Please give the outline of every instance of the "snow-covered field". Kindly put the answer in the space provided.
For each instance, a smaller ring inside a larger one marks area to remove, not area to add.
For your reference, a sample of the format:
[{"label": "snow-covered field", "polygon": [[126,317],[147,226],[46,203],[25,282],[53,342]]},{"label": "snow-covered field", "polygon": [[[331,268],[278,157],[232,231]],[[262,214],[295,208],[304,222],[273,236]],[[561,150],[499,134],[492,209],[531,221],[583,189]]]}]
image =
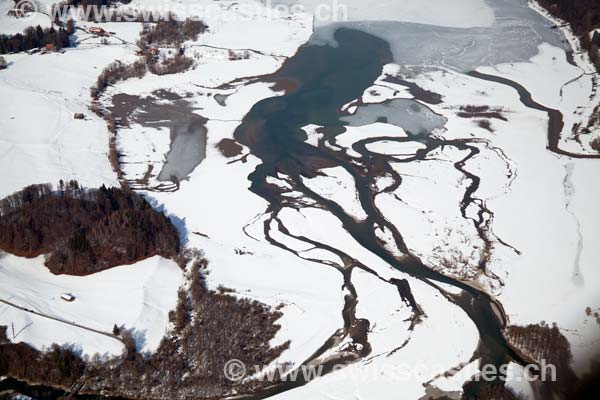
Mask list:
[{"label": "snow-covered field", "polygon": [[[595,75],[591,72],[594,68],[589,61],[575,66],[569,63],[563,50],[543,43],[539,48],[539,53],[526,63],[501,64],[494,67],[482,67],[477,70],[481,72],[510,79],[523,85],[531,93],[534,100],[548,107],[560,110],[563,114],[565,125],[562,132],[560,146],[564,149],[576,153],[593,154],[598,152],[590,148],[590,143],[598,134],[582,134],[578,137],[574,135],[573,127],[578,124],[586,126],[589,119],[600,100],[600,95],[594,88]],[[549,75],[555,79],[548,79]],[[581,133],[581,129],[577,130]]]},{"label": "snow-covered field", "polygon": [[[368,337],[373,349],[370,356],[337,372],[315,380],[305,386],[273,397],[277,399],[348,399],[352,398],[389,399],[391,395],[401,393],[404,399],[420,399],[426,394],[425,382],[430,382],[431,386],[450,392],[461,392],[463,381],[454,382],[438,376],[468,361],[477,347],[478,335],[476,327],[457,306],[451,305],[438,293],[434,293],[422,283],[415,280],[410,281],[413,291],[418,294],[419,302],[428,315],[413,330],[409,331],[410,310],[400,301],[396,289],[390,285],[384,285],[371,275],[358,270],[353,280],[360,298],[356,316],[370,319],[372,327]],[[437,324],[444,320],[443,339]],[[465,373],[466,380],[472,375]]]},{"label": "snow-covered field", "polygon": [[[157,256],[131,265],[118,267],[92,275],[83,277],[53,275],[43,264],[43,257],[28,259],[4,254],[0,259],[0,299],[43,315],[37,315],[0,302],[0,322],[9,327],[8,336],[12,341],[29,343],[38,348],[48,347],[52,344],[72,344],[85,355],[120,355],[123,349],[122,343],[117,339],[81,328],[87,328],[112,335],[114,325],[131,330],[140,351],[154,351],[166,332],[168,324],[168,312],[175,307],[177,300],[177,290],[183,282],[183,273],[175,262]],[[75,301],[67,302],[60,297],[66,293],[75,296]],[[82,327],[73,326],[68,323],[76,324]]]},{"label": "snow-covered field", "polygon": [[[415,80],[420,86],[444,95],[444,103],[431,108],[449,118],[443,134],[447,139],[473,135],[486,140],[503,151],[514,174],[511,178],[504,177],[505,168],[484,158],[484,153],[467,164],[468,170],[484,178],[476,194],[486,200],[487,206],[494,214],[492,229],[498,238],[521,252],[517,254],[512,248],[496,243],[490,270],[504,283],[499,289],[493,276],[481,279],[500,300],[512,324],[557,323],[570,342],[574,356],[576,372],[581,373],[587,371],[590,354],[600,340],[600,327],[585,314],[586,306],[594,310],[600,308],[600,299],[597,294],[600,280],[593,244],[600,239],[600,209],[593,205],[600,193],[600,183],[596,178],[600,172],[600,165],[597,160],[575,159],[557,156],[547,151],[547,121],[544,113],[525,108],[519,101],[516,91],[508,87],[445,71],[420,75]],[[477,126],[473,120],[458,118],[455,114],[459,106],[464,104],[488,106],[501,109],[509,121],[493,120],[493,134]],[[533,92],[537,88],[541,91],[542,85],[535,86],[535,77],[543,73],[531,70]],[[435,245],[427,236],[422,236],[423,244]],[[552,89],[546,89],[547,96],[552,95]]]},{"label": "snow-covered field", "polygon": [[[302,387],[279,395],[277,399],[387,398],[400,392],[407,399],[420,399],[431,389],[460,395],[464,381],[478,370],[473,356],[480,338],[474,322],[438,290],[398,271],[352,238],[333,214],[323,209],[284,207],[277,216],[287,233],[271,220],[266,201],[249,191],[248,176],[261,162],[244,147],[240,156],[226,158],[216,146],[224,139],[232,139],[234,131],[251,107],[262,99],[284,94],[271,84],[250,79],[276,71],[312,35],[315,0],[304,0],[309,13],[272,12],[255,1],[221,2],[187,0],[176,4],[179,16],[203,15],[210,31],[183,45],[186,55],[195,59],[196,65],[185,73],[126,80],[109,88],[101,101],[110,106],[112,96],[121,93],[144,97],[165,89],[186,99],[195,113],[207,119],[206,157],[175,192],[143,192],[153,204],[175,219],[187,246],[202,249],[209,262],[208,286],[232,288],[235,293],[282,309],[281,329],[271,344],[292,343],[276,362],[302,363],[344,327],[343,311],[349,292],[342,273],[348,261],[332,251],[308,245],[297,237],[305,237],[344,253],[366,269],[354,268],[351,280],[358,300],[355,317],[369,320],[368,340],[373,349],[368,357]],[[479,153],[465,161],[463,169],[482,178],[463,217],[460,207],[465,192],[471,183],[455,166],[469,153],[452,146],[442,146],[424,160],[393,164],[403,183],[394,192],[377,194],[373,201],[388,221],[401,229],[407,248],[429,267],[482,288],[502,304],[510,324],[556,323],[571,344],[577,374],[585,373],[593,350],[600,341],[600,327],[585,309],[600,310],[600,276],[594,244],[600,240],[600,162],[554,155],[547,148],[547,114],[523,106],[515,89],[443,68],[410,68],[390,63],[363,96],[343,108],[352,117],[361,113],[366,104],[388,104],[395,99],[413,99],[408,90],[383,78],[403,72],[406,79],[443,97],[441,104],[420,104],[447,122],[432,135],[446,139],[469,140]],[[102,69],[113,60],[134,61],[140,23],[111,23],[102,25],[117,36],[106,45],[89,35],[78,32],[79,45],[62,53],[5,55],[10,66],[0,74],[0,198],[33,183],[76,179],[85,186],[119,184],[108,160],[108,131],[105,122],[90,111],[89,89]],[[123,344],[110,335],[114,323],[135,331],[145,352],[155,349],[168,326],[167,313],[174,307],[183,276],[176,264],[158,257],[85,277],[51,276],[40,258],[28,260],[5,254],[0,260],[0,299],[60,320],[58,321],[0,303],[0,324],[9,326],[9,338],[42,348],[53,343],[72,343],[85,354],[119,354]],[[567,62],[563,49],[543,43],[530,61],[482,67],[477,71],[510,79],[523,85],[537,102],[563,112],[566,131],[591,113],[592,77]],[[489,26],[494,23],[494,9],[483,0],[386,2],[375,4],[348,0],[351,20],[400,21],[462,29]],[[151,165],[148,187],[155,186],[169,146],[169,130],[132,125],[118,130],[117,143],[126,180],[142,179]],[[354,158],[362,156],[351,146],[361,139],[384,137],[388,139],[367,144],[368,151],[407,160],[425,147],[417,140],[397,142],[389,138],[408,139],[407,129],[380,121],[353,125],[327,145]],[[352,177],[342,168],[327,168],[321,176],[303,179],[304,186],[337,203],[358,222],[367,219]],[[390,278],[407,279],[424,316],[411,327],[411,308],[402,302]],[[485,205],[491,251],[486,271],[478,271],[485,245],[472,222]],[[465,106],[486,106],[503,116],[489,119],[490,126],[459,115]],[[0,18],[0,33],[14,33],[23,29],[3,14]],[[304,127],[310,145],[317,146],[322,136],[314,124]],[[590,152],[565,134],[561,146],[576,152]],[[414,372],[402,381],[391,375],[399,365]],[[133,0],[131,7],[160,7],[165,2]],[[322,356],[322,360],[344,350],[348,336]],[[389,232],[383,229],[378,234],[400,258]],[[284,189],[290,187],[284,174],[270,182]],[[394,180],[380,175],[376,184],[381,191]],[[511,381],[510,386],[529,395],[530,387]],[[66,291],[78,297],[70,304],[58,297]],[[237,19],[252,4],[251,18]],[[461,369],[461,375],[443,376],[450,369]],[[73,113],[85,113],[85,120],[74,120]],[[231,52],[243,54],[240,60],[230,60]],[[270,244],[274,240],[298,254]],[[103,335],[65,322],[108,333]],[[204,13],[210,6],[218,13]]]},{"label": "snow-covered field", "polygon": [[[99,39],[79,33],[79,40],[87,39],[77,47],[63,53],[12,54],[4,56],[9,68],[0,71],[0,106],[3,111],[0,121],[0,169],[13,172],[3,174],[0,196],[4,197],[30,184],[44,182],[56,184],[60,179],[75,179],[85,186],[94,187],[102,184],[117,185],[116,177],[108,161],[108,133],[105,121],[90,111],[90,87],[94,85],[98,75],[105,66],[117,59],[125,61],[133,58],[135,49],[128,45],[99,45]],[[141,27],[137,24],[115,24],[111,29],[122,28],[124,36],[134,38]],[[84,113],[85,120],[74,120],[74,113]]]},{"label": "snow-covered field", "polygon": [[25,18],[19,18],[9,15],[9,11],[14,9],[15,2],[11,0],[7,0],[0,2],[0,25],[2,34],[13,34],[22,33],[27,27],[40,25],[43,29],[51,26],[51,21],[49,16],[42,12],[47,10],[56,1],[52,0],[37,0],[36,3],[40,5],[38,12],[35,12],[26,14]]}]

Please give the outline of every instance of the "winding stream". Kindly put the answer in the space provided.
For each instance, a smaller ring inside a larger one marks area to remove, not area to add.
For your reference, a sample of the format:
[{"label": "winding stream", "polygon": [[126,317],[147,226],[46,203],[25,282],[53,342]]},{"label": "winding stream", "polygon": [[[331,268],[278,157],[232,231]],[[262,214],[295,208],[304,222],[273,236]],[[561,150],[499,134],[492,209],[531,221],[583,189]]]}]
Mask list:
[{"label": "winding stream", "polygon": [[[424,159],[431,150],[444,146],[451,146],[467,151],[468,155],[454,165],[471,183],[464,196],[461,208],[464,216],[466,207],[477,200],[473,195],[479,184],[479,178],[463,170],[464,163],[480,151],[466,140],[445,140],[423,137],[418,139],[426,145],[413,159],[397,160],[368,151],[359,141],[353,148],[363,154],[360,159],[351,159],[342,151],[335,150],[325,144],[334,140],[336,135],[345,131],[345,121],[341,120],[339,111],[342,106],[359,97],[381,74],[383,65],[392,61],[392,55],[387,42],[363,32],[341,28],[335,34],[338,47],[323,45],[306,45],[274,75],[269,78],[275,81],[293,82],[294,89],[283,96],[265,99],[255,105],[235,132],[235,139],[248,147],[262,162],[249,177],[251,184],[251,191],[268,201],[269,205],[265,213],[270,219],[264,223],[265,236],[273,244],[297,254],[294,250],[274,240],[270,234],[271,222],[275,222],[281,232],[290,234],[277,214],[285,207],[302,208],[306,203],[298,202],[283,195],[279,187],[270,183],[271,179],[285,174],[286,181],[294,190],[334,215],[341,221],[345,230],[362,246],[397,269],[422,281],[441,293],[445,298],[461,307],[478,328],[480,339],[478,353],[484,361],[498,366],[510,360],[525,364],[524,360],[509,347],[502,333],[506,322],[501,312],[501,307],[483,291],[461,281],[448,277],[425,266],[406,246],[401,230],[389,222],[375,204],[374,179],[383,173],[393,177],[395,183],[384,190],[391,193],[402,184],[401,176],[390,166],[391,161],[406,162]],[[303,179],[317,176],[321,168],[342,167],[354,178],[360,202],[368,217],[358,222],[338,204],[319,195],[303,184]],[[345,265],[335,267],[344,273],[346,287],[351,286],[349,270],[359,268],[376,275],[373,271],[347,254],[304,237],[292,236],[316,247],[333,252],[345,261]],[[317,148],[305,142],[306,134],[301,128],[310,124],[323,126],[326,133]],[[378,238],[375,231],[382,228],[390,231],[402,256],[394,255]],[[484,241],[489,241],[486,237],[486,219],[481,216],[488,211],[480,205],[480,218],[473,221]],[[441,289],[436,283],[442,283],[461,289],[460,295],[453,295]],[[268,391],[268,395],[289,389],[290,383],[284,383],[279,387]],[[356,340],[347,323],[345,335]],[[361,358],[364,354],[356,354],[355,360]],[[388,140],[403,140],[396,138],[384,138]]]},{"label": "winding stream", "polygon": [[[377,207],[375,197],[382,193],[392,193],[402,185],[402,177],[392,165],[424,160],[436,149],[451,147],[465,155],[452,165],[468,183],[460,202],[461,216],[472,223],[485,247],[478,269],[485,272],[493,240],[489,225],[494,215],[476,195],[481,178],[465,169],[465,164],[480,152],[479,146],[487,144],[479,139],[445,139],[428,135],[432,130],[445,124],[444,118],[429,112],[426,106],[413,100],[402,100],[362,107],[352,116],[342,115],[339,109],[361,96],[381,75],[384,65],[393,62],[403,50],[415,50],[404,58],[418,65],[431,54],[422,55],[411,46],[435,36],[440,48],[454,49],[456,54],[441,52],[435,63],[469,69],[485,57],[477,52],[469,57],[463,57],[462,47],[469,47],[472,40],[457,29],[435,28],[445,35],[442,39],[428,27],[397,24],[392,36],[400,38],[392,49],[389,43],[369,33],[347,28],[337,28],[332,35],[337,45],[333,47],[328,40],[314,41],[304,46],[275,73],[266,79],[290,88],[285,95],[265,99],[254,105],[234,134],[236,140],[250,149],[261,162],[249,177],[251,191],[268,202],[263,234],[271,244],[304,258],[301,254],[278,241],[272,233],[273,226],[288,236],[339,256],[344,265],[316,259],[308,259],[336,269],[342,274],[346,296],[341,313],[345,324],[303,363],[310,364],[346,339],[352,339],[344,351],[324,363],[324,373],[330,372],[334,365],[347,364],[364,359],[371,351],[368,334],[370,321],[356,317],[356,305],[360,296],[352,282],[352,270],[358,268],[397,288],[400,298],[412,309],[414,321],[425,311],[420,309],[418,293],[413,296],[408,280],[383,279],[368,266],[340,250],[307,237],[294,235],[279,215],[284,208],[304,209],[309,202],[329,212],[340,220],[343,227],[360,245],[398,270],[422,281],[448,301],[459,306],[477,327],[480,337],[477,354],[485,364],[501,365],[511,361],[524,365],[528,363],[508,345],[503,333],[507,323],[501,305],[481,289],[427,267],[406,245],[402,226],[394,226]],[[139,122],[170,128],[172,144],[159,180],[183,180],[205,156],[206,136],[205,119],[183,115],[179,105],[166,113],[163,104],[160,113],[150,103],[146,107],[153,120]],[[359,201],[368,218],[358,220],[339,204],[316,193],[304,184],[304,179],[318,176],[323,168],[341,167],[354,179]],[[470,71],[472,77],[507,85],[516,89],[524,106],[548,113],[548,149],[556,154],[580,158],[600,158],[600,155],[581,155],[561,149],[559,144],[564,122],[561,112],[536,102],[524,87],[508,79]],[[355,142],[351,148],[362,157],[353,159],[335,146],[336,137],[346,131],[346,127],[370,124],[381,119],[408,130],[409,137],[373,137]],[[383,140],[402,143],[417,142],[423,145],[413,156],[402,158],[369,151],[368,145]],[[276,384],[246,398],[266,398],[302,385],[307,381],[300,380]],[[323,127],[317,147],[309,144],[303,126],[316,125]],[[384,229],[390,233],[401,256],[391,251],[375,232]],[[413,93],[421,93],[433,105],[442,101],[411,83],[399,80]],[[286,196],[283,190],[272,182],[283,177],[292,190],[302,194],[300,199]],[[476,40],[503,43],[484,29],[477,29],[471,33]],[[382,176],[390,176],[393,182],[382,190],[377,190],[376,180]],[[388,25],[370,27],[372,33],[386,32]],[[411,110],[428,119],[407,120]],[[443,289],[441,284],[460,289],[460,294],[453,294]],[[479,210],[474,217],[467,214],[469,205]],[[465,398],[478,387],[474,385],[466,389]],[[173,125],[174,118],[183,119],[185,123]],[[19,382],[8,382],[15,387],[27,386]],[[461,45],[450,46],[457,38],[461,39]],[[419,40],[405,41],[408,36]],[[507,61],[500,58],[489,62]],[[226,98],[218,98],[225,105]]]},{"label": "winding stream", "polygon": [[561,134],[564,127],[563,114],[559,111],[543,105],[535,101],[529,91],[520,84],[509,79],[493,75],[485,74],[477,71],[473,71],[468,73],[472,77],[505,85],[513,88],[518,92],[521,103],[529,108],[544,112],[548,114],[548,149],[553,152],[560,155],[567,156],[575,158],[600,159],[600,154],[586,154],[576,153],[565,150],[560,147]]}]

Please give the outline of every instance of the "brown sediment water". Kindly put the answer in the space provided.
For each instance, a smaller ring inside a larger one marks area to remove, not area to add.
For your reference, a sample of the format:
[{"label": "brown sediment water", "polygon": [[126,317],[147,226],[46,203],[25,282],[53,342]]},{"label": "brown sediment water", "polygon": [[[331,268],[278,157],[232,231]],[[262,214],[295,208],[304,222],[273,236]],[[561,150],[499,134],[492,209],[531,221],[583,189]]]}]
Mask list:
[{"label": "brown sediment water", "polygon": [[225,138],[220,141],[216,146],[223,155],[228,158],[236,157],[242,153],[243,147],[238,144],[234,139]]}]

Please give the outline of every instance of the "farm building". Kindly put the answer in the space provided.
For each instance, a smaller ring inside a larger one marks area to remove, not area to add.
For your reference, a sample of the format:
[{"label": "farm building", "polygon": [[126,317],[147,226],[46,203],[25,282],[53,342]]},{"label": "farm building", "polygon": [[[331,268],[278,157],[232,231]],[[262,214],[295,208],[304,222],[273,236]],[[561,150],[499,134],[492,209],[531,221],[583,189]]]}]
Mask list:
[{"label": "farm building", "polygon": [[103,28],[99,27],[91,27],[88,29],[88,33],[98,35],[106,35],[106,31]]},{"label": "farm building", "polygon": [[13,17],[17,18],[21,18],[25,16],[25,12],[21,9],[12,9],[8,11],[7,15]]},{"label": "farm building", "polygon": [[72,302],[76,300],[75,296],[69,293],[65,293],[61,294],[61,299],[67,302]]}]

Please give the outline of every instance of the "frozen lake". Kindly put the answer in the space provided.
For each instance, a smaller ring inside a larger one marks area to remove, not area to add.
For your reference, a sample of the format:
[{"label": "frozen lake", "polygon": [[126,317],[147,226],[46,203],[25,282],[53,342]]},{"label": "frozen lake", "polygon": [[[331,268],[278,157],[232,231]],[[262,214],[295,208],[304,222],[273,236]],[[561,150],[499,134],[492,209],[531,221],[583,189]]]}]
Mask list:
[{"label": "frozen lake", "polygon": [[[453,1],[431,0],[399,0],[376,3],[353,0],[339,0],[339,4],[348,4],[348,21],[330,23],[315,21],[317,27],[310,44],[334,44],[333,34],[340,26],[364,31],[389,42],[396,63],[405,66],[441,66],[469,72],[479,66],[513,62],[525,61],[538,53],[538,46],[544,42],[567,50],[568,46],[557,29],[550,29],[551,23],[533,10],[527,7],[527,0],[459,0]],[[301,3],[308,10],[314,10],[319,0],[278,0],[283,4]]]}]

